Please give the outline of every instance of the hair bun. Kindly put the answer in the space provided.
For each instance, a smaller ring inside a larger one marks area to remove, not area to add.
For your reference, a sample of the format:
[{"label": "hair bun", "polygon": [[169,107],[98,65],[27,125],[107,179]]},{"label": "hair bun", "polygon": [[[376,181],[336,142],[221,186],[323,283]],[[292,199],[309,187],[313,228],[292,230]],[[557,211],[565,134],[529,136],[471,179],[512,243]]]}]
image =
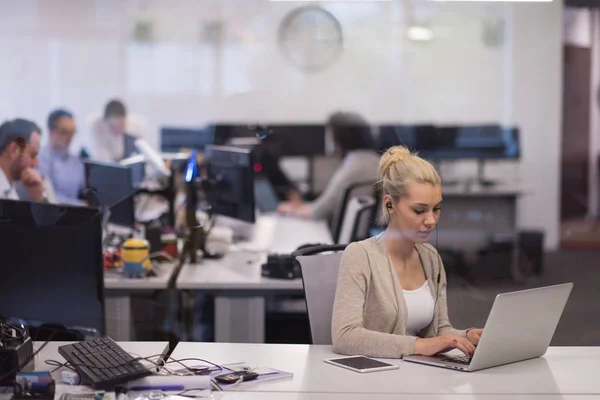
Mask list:
[{"label": "hair bun", "polygon": [[408,148],[404,146],[398,145],[400,146],[394,146],[390,148],[384,152],[380,159],[379,166],[379,171],[382,177],[388,176],[390,170],[396,163],[401,161],[413,155]]}]

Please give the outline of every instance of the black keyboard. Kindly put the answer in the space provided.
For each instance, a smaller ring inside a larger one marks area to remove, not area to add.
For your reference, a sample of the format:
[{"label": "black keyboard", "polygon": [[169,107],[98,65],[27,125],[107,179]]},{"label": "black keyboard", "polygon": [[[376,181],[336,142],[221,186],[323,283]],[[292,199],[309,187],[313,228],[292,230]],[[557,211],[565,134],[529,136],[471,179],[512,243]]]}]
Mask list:
[{"label": "black keyboard", "polygon": [[95,339],[58,347],[59,354],[64,357],[79,374],[81,378],[81,384],[89,385],[96,389],[110,389],[119,384],[151,375],[151,371],[133,358],[109,337],[104,337]]}]

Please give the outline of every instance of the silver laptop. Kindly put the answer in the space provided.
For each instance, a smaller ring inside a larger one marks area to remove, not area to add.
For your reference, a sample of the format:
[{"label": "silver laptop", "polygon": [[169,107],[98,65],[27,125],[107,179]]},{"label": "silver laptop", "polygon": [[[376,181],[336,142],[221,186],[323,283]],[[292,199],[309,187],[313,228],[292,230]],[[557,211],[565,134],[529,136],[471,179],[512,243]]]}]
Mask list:
[{"label": "silver laptop", "polygon": [[553,336],[573,287],[573,282],[557,285],[497,295],[494,303],[484,328],[484,332],[474,354],[471,358],[441,354],[434,356],[420,356],[416,355],[403,357],[405,361],[413,362],[462,371],[470,372],[539,357],[545,354]]}]

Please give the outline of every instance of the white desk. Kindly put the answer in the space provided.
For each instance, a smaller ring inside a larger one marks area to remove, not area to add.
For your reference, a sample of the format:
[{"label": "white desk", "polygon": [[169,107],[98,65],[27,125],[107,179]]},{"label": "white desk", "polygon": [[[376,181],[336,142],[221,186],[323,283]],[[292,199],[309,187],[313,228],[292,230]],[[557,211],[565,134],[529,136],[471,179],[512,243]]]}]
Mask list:
[{"label": "white desk", "polygon": [[301,293],[303,289],[301,279],[289,280],[270,279],[261,276],[261,265],[266,259],[268,253],[289,254],[302,245],[322,243],[331,244],[332,238],[329,229],[324,221],[312,221],[286,217],[263,216],[257,221],[252,243],[238,244],[238,248],[219,260],[204,260],[196,265],[185,264],[178,275],[176,287],[181,290],[209,292],[215,293],[215,337],[217,342],[237,342],[264,343],[265,331],[265,295],[281,292],[290,293]]},{"label": "white desk", "polygon": [[152,292],[158,290],[166,290],[172,275],[175,270],[175,266],[171,263],[156,264],[154,269],[157,276],[137,279],[127,278],[115,271],[105,271],[104,279],[105,293],[105,303],[106,327],[107,335],[112,337],[115,340],[132,340],[134,334],[132,325],[131,304],[131,296],[135,294]]},{"label": "white desk", "polygon": [[[452,394],[359,394],[337,393],[287,393],[243,392],[214,392],[212,397],[216,400],[262,400],[266,399],[273,400],[532,400],[531,395],[490,395],[486,394],[478,395]],[[533,399],[548,400],[589,400],[591,396],[585,395],[545,395],[533,397]]]},{"label": "white desk", "polygon": [[600,395],[600,380],[596,379],[597,368],[600,363],[600,347],[552,347],[544,357],[471,373],[467,373],[394,360],[389,361],[399,365],[401,369],[367,374],[360,374],[324,363],[323,359],[335,356],[330,346],[259,344],[193,343],[180,343],[173,354],[173,358],[200,357],[218,364],[243,361],[253,365],[270,367],[294,373],[293,379],[250,384],[239,390],[262,392],[314,393],[341,393],[358,395],[423,394],[496,394],[529,396],[540,394]]},{"label": "white desk", "polygon": [[[180,343],[173,354],[173,358],[197,357],[219,364],[244,361],[251,365],[270,367],[294,373],[293,378],[259,383],[249,382],[216,397],[228,400],[239,400],[263,398],[288,400],[311,399],[456,399],[503,399],[514,398],[527,399],[536,398],[577,399],[584,396],[600,395],[600,380],[596,379],[597,367],[600,363],[600,347],[551,347],[545,357],[470,373],[466,373],[404,362],[400,360],[387,360],[400,366],[398,370],[361,374],[323,363],[322,359],[334,356],[330,346],[208,343]],[[126,351],[136,353],[143,357],[160,353],[166,344],[161,342],[119,343]],[[42,352],[36,363],[36,369],[43,370],[51,369],[42,361],[46,359],[63,359],[57,353],[57,347],[65,343],[50,343]]]}]

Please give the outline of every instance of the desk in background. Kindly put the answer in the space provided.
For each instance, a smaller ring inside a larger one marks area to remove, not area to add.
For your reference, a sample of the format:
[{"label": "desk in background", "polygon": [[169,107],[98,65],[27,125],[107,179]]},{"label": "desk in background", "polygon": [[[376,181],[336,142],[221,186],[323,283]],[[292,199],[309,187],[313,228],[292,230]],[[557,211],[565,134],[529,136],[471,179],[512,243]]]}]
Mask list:
[{"label": "desk in background", "polygon": [[116,340],[128,341],[133,339],[134,335],[131,310],[131,297],[136,294],[148,294],[160,291],[167,290],[170,282],[175,271],[175,265],[171,263],[156,264],[155,271],[157,276],[140,279],[127,278],[115,271],[105,271],[104,285],[105,287],[105,308],[106,334]]},{"label": "desk in background", "polygon": [[513,242],[510,272],[515,280],[522,279],[519,273],[518,212],[518,200],[524,193],[520,185],[499,183],[488,187],[483,187],[476,184],[470,185],[461,184],[450,186],[443,186],[442,190],[443,200],[443,208],[438,225],[438,238],[433,235],[432,239],[440,249],[457,251],[469,254],[474,254],[488,247],[493,238],[507,238]]},{"label": "desk in background", "polygon": [[218,260],[203,260],[195,265],[185,264],[178,275],[176,283],[177,289],[192,292],[215,293],[215,340],[218,342],[265,343],[265,296],[278,293],[291,294],[303,294],[302,279],[282,280],[261,277],[261,264],[265,262],[268,253],[289,254],[302,245],[309,243],[331,244],[333,242],[329,229],[324,221],[314,221],[275,216],[262,216],[256,223],[254,236],[251,243],[240,243],[223,258]]},{"label": "desk in background", "polygon": [[[185,342],[179,344],[172,355],[174,359],[198,357],[218,364],[245,362],[251,365],[270,367],[293,373],[293,378],[260,383],[256,382],[238,386],[225,395],[224,399],[252,399],[263,398],[288,400],[295,399],[422,399],[505,399],[556,398],[565,399],[587,396],[600,395],[600,381],[595,378],[597,367],[600,363],[600,347],[551,347],[544,357],[470,373],[450,370],[394,360],[389,361],[400,366],[398,370],[361,374],[324,363],[323,359],[335,356],[330,346],[271,344],[194,343]],[[166,344],[162,342],[128,342],[120,344],[126,351],[136,353],[143,357],[160,353]],[[52,368],[43,362],[48,359],[62,360],[57,351],[57,347],[66,343],[54,342],[45,347],[36,361],[36,370],[48,370]]]}]

